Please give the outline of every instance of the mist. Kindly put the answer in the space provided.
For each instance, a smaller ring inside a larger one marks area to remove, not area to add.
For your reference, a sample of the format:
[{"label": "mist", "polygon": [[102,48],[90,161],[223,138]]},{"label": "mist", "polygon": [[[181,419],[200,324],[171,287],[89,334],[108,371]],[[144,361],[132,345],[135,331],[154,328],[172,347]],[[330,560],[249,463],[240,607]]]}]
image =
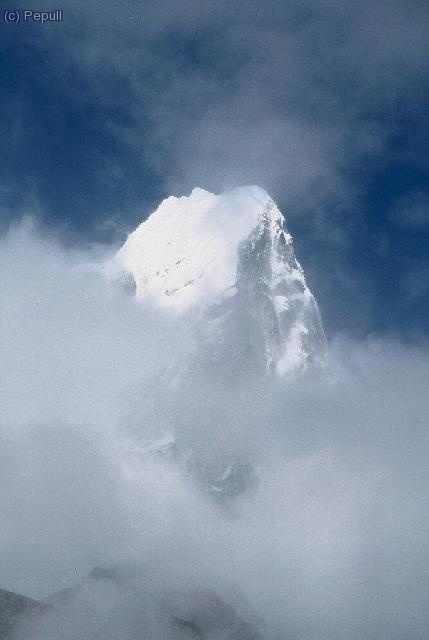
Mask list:
[{"label": "mist", "polygon": [[[160,610],[184,613],[212,592],[264,635],[234,637],[329,639],[338,638],[426,639],[428,627],[428,438],[427,431],[429,366],[427,345],[412,347],[378,336],[359,343],[341,335],[332,339],[324,370],[286,381],[236,379],[231,383],[206,375],[178,378],[174,370],[187,358],[194,345],[186,322],[168,317],[140,301],[107,276],[105,266],[116,247],[93,247],[83,252],[64,248],[56,238],[42,237],[28,220],[1,239],[0,258],[1,339],[0,343],[2,415],[0,425],[0,586],[39,600],[68,587],[77,590],[73,598],[16,631],[19,640],[90,638],[171,637]],[[222,501],[213,489],[222,469],[236,459],[251,481]],[[114,583],[89,576],[97,566],[101,572],[115,566],[119,576]],[[210,638],[227,637],[215,626]],[[169,438],[175,445],[157,455]]]}]

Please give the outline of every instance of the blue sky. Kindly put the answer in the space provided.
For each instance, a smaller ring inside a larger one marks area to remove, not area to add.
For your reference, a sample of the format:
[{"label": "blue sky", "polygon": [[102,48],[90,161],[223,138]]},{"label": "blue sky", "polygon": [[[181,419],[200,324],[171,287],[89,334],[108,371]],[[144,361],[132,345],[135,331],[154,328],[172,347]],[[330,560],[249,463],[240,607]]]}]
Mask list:
[{"label": "blue sky", "polygon": [[119,243],[167,194],[187,194],[195,185],[216,191],[241,184],[256,183],[266,188],[287,214],[299,256],[320,305],[329,336],[341,330],[361,337],[371,333],[392,335],[414,343],[426,338],[429,306],[429,124],[429,32],[429,9],[426,2],[393,0],[376,3],[311,2],[254,2],[192,1],[140,3],[129,0],[90,3],[64,1],[64,23],[5,25],[1,28],[0,124],[1,138],[0,201],[1,231],[26,214],[34,216],[45,231],[58,233],[65,243],[82,246],[94,241]]}]

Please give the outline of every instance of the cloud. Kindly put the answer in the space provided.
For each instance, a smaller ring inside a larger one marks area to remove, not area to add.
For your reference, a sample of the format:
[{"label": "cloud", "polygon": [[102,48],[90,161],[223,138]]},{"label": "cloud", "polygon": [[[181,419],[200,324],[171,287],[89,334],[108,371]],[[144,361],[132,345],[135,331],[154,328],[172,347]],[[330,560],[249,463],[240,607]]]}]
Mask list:
[{"label": "cloud", "polygon": [[[357,8],[335,1],[323,6],[314,1],[288,3],[287,7],[273,0],[267,3],[220,3],[184,1],[177,3],[165,0],[152,7],[113,0],[107,4],[93,3],[90,8],[78,3],[65,3],[66,21],[61,29],[51,30],[42,43],[29,36],[32,47],[54,46],[58,56],[50,62],[50,68],[73,71],[60,86],[72,101],[103,115],[97,122],[99,131],[124,145],[134,162],[157,173],[165,191],[173,186],[179,196],[195,186],[218,190],[233,181],[262,183],[287,205],[293,203],[297,211],[300,197],[305,211],[307,199],[317,182],[320,208],[333,197],[350,200],[357,183],[349,175],[367,158],[376,158],[396,134],[396,116],[412,112],[412,104],[422,100],[426,64],[429,56],[425,35],[425,11],[420,2],[371,3],[366,1]],[[105,171],[100,154],[91,170]],[[117,153],[118,172],[127,171]],[[85,91],[77,91],[76,78]]]},{"label": "cloud", "polygon": [[[124,638],[136,620],[145,620],[154,638],[168,637],[156,606],[173,592],[189,593],[194,589],[212,589],[246,617],[246,605],[265,626],[264,637],[300,636],[310,639],[379,637],[424,639],[428,623],[426,574],[428,489],[427,388],[429,374],[427,351],[380,339],[357,343],[336,337],[324,373],[286,384],[270,380],[265,383],[237,380],[235,385],[194,376],[181,382],[171,375],[173,362],[184,360],[192,338],[181,324],[172,325],[157,310],[139,306],[118,284],[106,282],[101,266],[112,249],[93,248],[87,252],[66,250],[55,240],[43,238],[26,226],[13,230],[1,243],[1,375],[2,417],[0,426],[1,586],[39,598],[62,588],[77,585],[94,566],[143,566],[143,576],[131,579],[133,598],[125,598],[122,588],[88,579],[65,608],[43,618],[39,638],[72,638],[75,631]],[[231,502],[220,503],[207,488],[211,478],[231,460],[248,461],[258,480]],[[147,444],[173,434],[179,451],[171,457],[147,454]],[[37,625],[27,637],[36,638]]]}]

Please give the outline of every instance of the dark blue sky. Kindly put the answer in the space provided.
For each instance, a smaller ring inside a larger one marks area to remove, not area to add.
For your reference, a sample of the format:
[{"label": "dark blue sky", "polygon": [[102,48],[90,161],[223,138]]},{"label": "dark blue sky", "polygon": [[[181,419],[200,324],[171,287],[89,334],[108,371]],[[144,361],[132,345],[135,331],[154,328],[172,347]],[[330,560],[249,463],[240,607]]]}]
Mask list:
[{"label": "dark blue sky", "polygon": [[0,211],[2,231],[26,213],[35,217],[43,228],[57,232],[65,243],[118,242],[167,194],[187,194],[194,185],[217,191],[240,184],[256,183],[266,188],[287,213],[299,256],[321,307],[328,334],[343,330],[359,336],[374,333],[391,334],[413,342],[426,337],[429,306],[429,116],[429,8],[426,2],[343,3],[339,2],[251,2],[163,1],[149,6],[129,0],[90,4],[66,0],[64,23],[1,25],[0,127],[1,135]]}]

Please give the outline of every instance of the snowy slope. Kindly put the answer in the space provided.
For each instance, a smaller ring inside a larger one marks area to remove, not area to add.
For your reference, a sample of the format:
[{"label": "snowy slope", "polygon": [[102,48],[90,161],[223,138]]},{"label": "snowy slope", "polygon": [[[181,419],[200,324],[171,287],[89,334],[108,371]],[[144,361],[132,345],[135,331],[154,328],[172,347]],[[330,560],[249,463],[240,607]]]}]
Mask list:
[{"label": "snowy slope", "polygon": [[175,314],[192,313],[198,320],[196,331],[200,337],[205,359],[219,365],[227,358],[237,369],[251,362],[253,366],[283,374],[303,368],[318,358],[323,348],[325,340],[316,302],[306,284],[303,270],[295,258],[292,239],[286,228],[284,217],[267,193],[259,187],[250,186],[215,195],[202,189],[194,189],[189,197],[170,197],[163,201],[155,212],[130,235],[115,257],[116,268],[133,276],[137,296],[148,299]]}]

